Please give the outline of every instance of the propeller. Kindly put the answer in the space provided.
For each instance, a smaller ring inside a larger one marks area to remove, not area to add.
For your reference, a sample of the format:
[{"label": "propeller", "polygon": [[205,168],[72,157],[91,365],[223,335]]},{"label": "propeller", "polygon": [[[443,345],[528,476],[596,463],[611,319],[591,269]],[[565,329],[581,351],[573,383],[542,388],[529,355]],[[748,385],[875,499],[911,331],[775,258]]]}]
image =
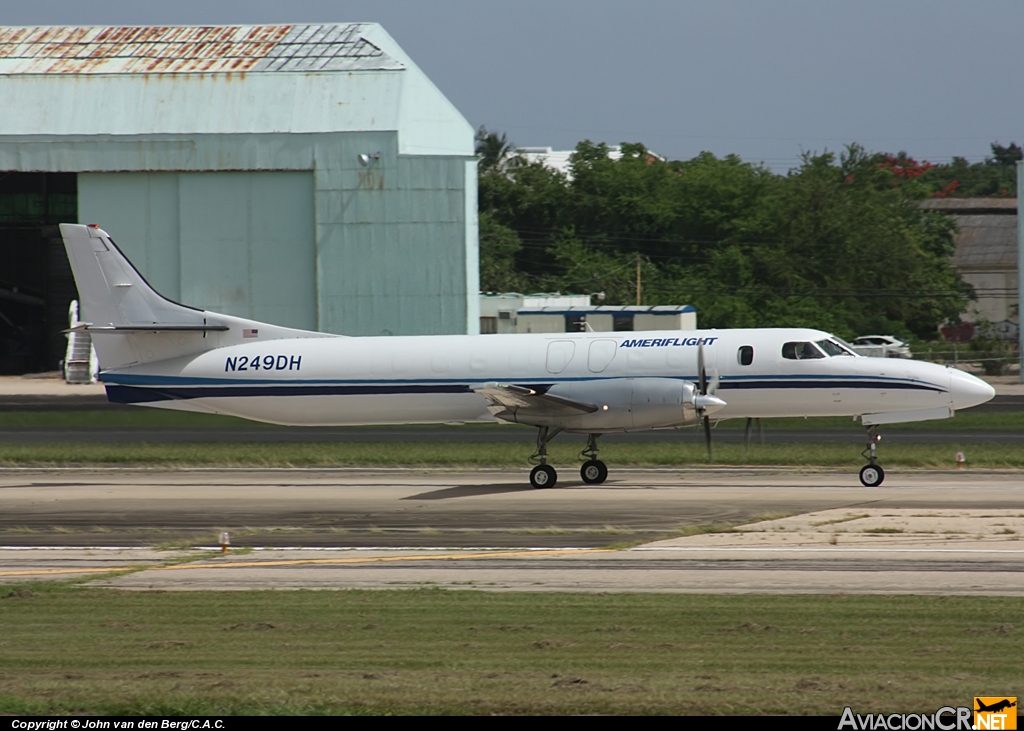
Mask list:
[{"label": "propeller", "polygon": [[713,461],[713,451],[710,420],[708,415],[726,406],[725,402],[714,395],[719,381],[717,370],[713,372],[713,379],[709,385],[705,365],[703,343],[698,345],[698,394],[695,399],[695,405],[698,415],[702,418],[708,452],[708,459],[709,463]]}]

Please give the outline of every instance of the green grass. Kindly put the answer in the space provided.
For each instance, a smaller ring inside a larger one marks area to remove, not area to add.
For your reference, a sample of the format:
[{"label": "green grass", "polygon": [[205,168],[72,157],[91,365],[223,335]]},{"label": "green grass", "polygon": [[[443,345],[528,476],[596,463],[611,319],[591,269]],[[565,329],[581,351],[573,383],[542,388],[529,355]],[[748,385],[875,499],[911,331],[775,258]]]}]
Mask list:
[{"label": "green grass", "polygon": [[932,712],[942,705],[966,705],[977,692],[1010,692],[1020,684],[1019,657],[1024,610],[1016,597],[602,595],[459,591],[121,592],[64,585],[34,584],[0,590],[0,714],[418,714],[839,714],[846,704],[860,711]]},{"label": "green grass", "polygon": [[[93,410],[45,411],[0,411],[0,429],[41,428],[196,428],[200,429],[237,428],[265,429],[272,425],[226,416],[139,407],[127,408],[100,408]],[[1005,430],[1024,429],[1024,411],[977,412],[968,410],[956,414],[955,418],[884,426],[884,431],[945,430]],[[848,417],[817,417],[813,418],[793,418],[763,419],[765,431],[792,430],[840,430],[860,433],[862,426]],[[468,424],[458,428],[471,432],[511,428],[493,424]],[[745,419],[723,421],[717,429],[745,429]],[[434,429],[429,425],[395,427],[403,430]],[[371,431],[388,429],[388,427],[366,427]]]},{"label": "green grass", "polygon": [[[0,466],[55,466],[94,465],[171,467],[286,467],[385,466],[526,467],[533,445],[520,443],[449,443],[407,442],[399,443],[306,443],[38,444],[0,444]],[[968,468],[1024,468],[1024,445],[1006,444],[906,444],[883,446],[879,453],[880,462],[887,467],[935,468],[954,469],[956,451],[965,452]],[[741,444],[717,444],[715,448],[715,465],[826,467],[848,468],[861,465],[860,444],[798,444],[752,445],[747,455]],[[662,443],[607,443],[602,445],[601,458],[613,466],[699,467],[708,464],[704,444],[666,441]],[[551,463],[557,467],[575,466],[582,443],[565,441],[552,443],[549,452]]]}]

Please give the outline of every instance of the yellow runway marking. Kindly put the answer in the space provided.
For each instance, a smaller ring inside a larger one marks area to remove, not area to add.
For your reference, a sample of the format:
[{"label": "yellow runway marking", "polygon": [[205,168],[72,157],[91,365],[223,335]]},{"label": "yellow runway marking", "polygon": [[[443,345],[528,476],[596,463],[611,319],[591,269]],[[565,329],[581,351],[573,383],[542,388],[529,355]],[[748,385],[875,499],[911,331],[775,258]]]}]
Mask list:
[{"label": "yellow runway marking", "polygon": [[210,563],[189,563],[166,566],[152,565],[139,565],[99,568],[38,569],[34,570],[0,571],[0,577],[9,576],[44,575],[96,573],[111,573],[132,570],[181,570],[272,567],[307,565],[335,565],[392,562],[447,561],[470,559],[515,557],[527,556],[576,554],[604,552],[615,552],[611,549],[598,549],[555,549],[545,550],[489,552],[462,554],[423,554],[400,556],[292,559],[287,560]]}]

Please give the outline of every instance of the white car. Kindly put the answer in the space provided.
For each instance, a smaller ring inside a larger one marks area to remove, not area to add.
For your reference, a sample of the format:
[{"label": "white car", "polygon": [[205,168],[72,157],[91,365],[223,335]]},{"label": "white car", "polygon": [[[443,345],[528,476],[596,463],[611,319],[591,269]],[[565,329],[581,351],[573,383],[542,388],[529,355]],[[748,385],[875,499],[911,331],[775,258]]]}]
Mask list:
[{"label": "white car", "polygon": [[856,338],[852,344],[860,355],[879,357],[892,357],[910,359],[912,354],[908,343],[896,337],[884,335],[869,335]]}]

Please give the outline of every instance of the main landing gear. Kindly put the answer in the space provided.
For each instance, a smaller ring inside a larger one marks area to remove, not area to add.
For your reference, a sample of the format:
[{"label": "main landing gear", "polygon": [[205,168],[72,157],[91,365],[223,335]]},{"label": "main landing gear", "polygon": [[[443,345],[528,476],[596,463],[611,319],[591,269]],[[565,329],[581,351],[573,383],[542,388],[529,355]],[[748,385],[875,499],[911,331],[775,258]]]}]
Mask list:
[{"label": "main landing gear", "polygon": [[876,443],[882,439],[877,427],[875,425],[867,427],[868,440],[866,449],[862,452],[862,456],[869,460],[869,464],[864,466],[860,472],[860,480],[865,487],[876,487],[883,483],[885,475],[884,471],[881,466],[877,464],[876,457]]},{"label": "main landing gear", "polygon": [[[531,484],[534,488],[541,489],[554,487],[557,481],[557,471],[547,463],[547,444],[563,430],[560,428],[538,427],[537,450],[531,457],[529,461],[538,463],[531,472],[530,477]],[[607,466],[597,458],[598,454],[597,439],[599,434],[589,434],[586,448],[581,452],[580,457],[586,460],[580,470],[581,479],[587,484],[601,484],[607,479],[608,473]]]},{"label": "main landing gear", "polygon": [[561,432],[561,428],[550,429],[546,426],[538,428],[537,449],[530,459],[531,462],[540,462],[531,472],[530,477],[531,484],[535,489],[553,488],[557,481],[557,471],[547,463],[547,443]]},{"label": "main landing gear", "polygon": [[603,462],[598,459],[598,451],[597,442],[598,434],[589,434],[586,448],[581,452],[580,457],[585,459],[580,471],[582,480],[587,484],[601,484],[607,479],[608,473],[607,467]]}]

